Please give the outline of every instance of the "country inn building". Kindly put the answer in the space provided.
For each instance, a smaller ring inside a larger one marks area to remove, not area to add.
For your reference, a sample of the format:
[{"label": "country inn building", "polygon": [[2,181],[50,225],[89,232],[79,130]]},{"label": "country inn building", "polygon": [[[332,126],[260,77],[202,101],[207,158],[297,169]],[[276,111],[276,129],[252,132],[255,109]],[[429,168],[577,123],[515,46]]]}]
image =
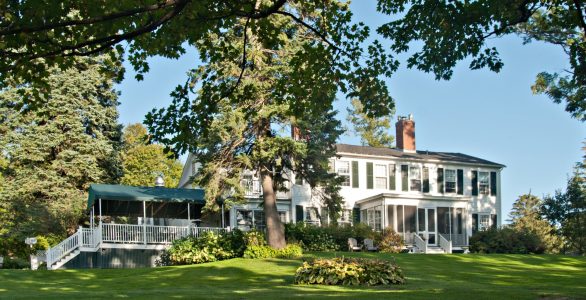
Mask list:
[{"label": "country inn building", "polygon": [[[342,144],[336,144],[337,156],[331,159],[330,169],[345,179],[340,193],[344,199],[344,210],[339,223],[364,222],[376,230],[390,227],[403,236],[406,243],[421,252],[451,252],[453,247],[467,246],[469,237],[477,231],[500,225],[502,220],[501,213],[501,172],[504,165],[464,154],[415,150],[415,124],[413,117],[399,117],[396,126],[396,148],[380,148]],[[308,185],[291,173],[289,192],[277,194],[277,208],[283,222],[304,222],[319,225],[328,223],[327,214],[313,195]],[[246,203],[229,208],[226,225],[244,230],[264,228],[264,218],[260,180],[250,171],[243,176],[242,183],[246,189]],[[191,154],[187,160],[179,188],[191,188],[190,179],[196,172],[198,167]],[[292,130],[293,137],[299,133]]]}]

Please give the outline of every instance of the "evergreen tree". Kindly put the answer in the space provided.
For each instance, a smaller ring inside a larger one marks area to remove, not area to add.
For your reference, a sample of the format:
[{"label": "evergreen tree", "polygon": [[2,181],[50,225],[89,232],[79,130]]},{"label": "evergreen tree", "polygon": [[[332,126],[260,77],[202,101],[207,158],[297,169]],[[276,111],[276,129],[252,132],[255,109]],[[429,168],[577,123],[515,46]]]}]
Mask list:
[{"label": "evergreen tree", "polygon": [[166,153],[163,145],[150,143],[150,138],[146,129],[141,123],[135,123],[127,126],[124,130],[123,138],[124,144],[122,153],[123,175],[120,182],[122,184],[136,186],[153,186],[156,175],[162,175],[165,181],[165,187],[177,187],[182,174],[182,164],[176,159],[172,153]]},{"label": "evergreen tree", "polygon": [[546,252],[553,253],[558,252],[562,243],[561,239],[555,234],[555,228],[549,224],[546,220],[542,218],[541,213],[542,200],[534,195],[529,194],[525,195],[521,195],[515,202],[510,213],[511,222],[511,226],[519,232],[529,232],[535,234],[535,236],[539,238],[540,242],[544,247]]},{"label": "evergreen tree", "polygon": [[364,112],[364,108],[361,102],[357,99],[351,99],[352,109],[347,109],[348,113],[347,119],[353,126],[355,133],[360,136],[362,145],[365,145],[373,147],[392,147],[394,141],[394,137],[391,132],[391,122],[394,110],[385,116],[377,117],[373,117],[369,116]]},{"label": "evergreen tree", "polygon": [[64,235],[67,231],[73,231],[82,218],[87,200],[87,190],[90,183],[117,182],[121,174],[119,155],[121,127],[118,123],[117,92],[112,88],[115,82],[113,76],[121,67],[118,61],[110,61],[110,57],[79,58],[73,67],[66,70],[52,68],[46,80],[51,91],[33,111],[24,99],[35,90],[34,84],[13,82],[10,87],[0,92],[0,150],[8,163],[2,171],[4,178],[0,199],[0,206],[6,210],[0,225],[6,232],[5,236],[16,239],[38,234],[51,234]]}]

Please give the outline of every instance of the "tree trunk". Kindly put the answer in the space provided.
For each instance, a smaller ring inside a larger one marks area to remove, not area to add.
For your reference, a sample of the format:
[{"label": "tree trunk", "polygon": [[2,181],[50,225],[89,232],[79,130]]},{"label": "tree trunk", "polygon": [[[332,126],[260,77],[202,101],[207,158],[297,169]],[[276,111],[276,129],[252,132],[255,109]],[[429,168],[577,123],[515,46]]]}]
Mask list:
[{"label": "tree trunk", "polygon": [[261,173],[262,186],[263,192],[264,210],[266,225],[267,241],[270,246],[276,249],[280,249],[286,246],[284,231],[284,226],[280,220],[277,209],[276,196],[272,174],[264,169]]}]

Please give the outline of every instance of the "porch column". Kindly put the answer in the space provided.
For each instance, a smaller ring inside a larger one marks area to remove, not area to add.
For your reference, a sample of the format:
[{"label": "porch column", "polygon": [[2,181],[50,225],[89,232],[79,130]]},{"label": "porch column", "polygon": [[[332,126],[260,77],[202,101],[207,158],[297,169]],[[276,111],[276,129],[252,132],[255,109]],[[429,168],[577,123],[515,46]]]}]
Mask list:
[{"label": "porch column", "polygon": [[99,214],[100,226],[102,223],[102,200],[100,197],[99,202]]},{"label": "porch column", "polygon": [[191,224],[190,219],[191,221],[190,216],[190,204],[188,201],[187,205],[187,209],[188,219],[187,217],[189,224]]},{"label": "porch column", "polygon": [[450,207],[448,211],[449,221],[449,241],[453,240],[452,239],[453,230],[452,225],[452,209],[454,209],[455,208]]},{"label": "porch column", "polygon": [[92,208],[90,212],[90,226],[92,230],[94,227],[94,214],[95,206],[92,206]]},{"label": "porch column", "polygon": [[146,236],[146,203],[147,202],[143,201],[143,242],[146,246],[147,243]]}]

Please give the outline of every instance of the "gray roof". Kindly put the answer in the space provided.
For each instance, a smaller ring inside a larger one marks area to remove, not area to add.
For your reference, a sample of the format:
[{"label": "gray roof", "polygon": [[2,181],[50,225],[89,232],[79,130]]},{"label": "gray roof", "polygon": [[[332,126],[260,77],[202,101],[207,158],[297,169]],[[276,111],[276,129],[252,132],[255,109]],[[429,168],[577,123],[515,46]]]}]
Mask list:
[{"label": "gray roof", "polygon": [[390,158],[406,159],[413,160],[427,161],[431,160],[436,161],[462,163],[484,165],[492,166],[500,168],[505,167],[505,165],[500,164],[479,158],[460,153],[426,151],[418,150],[415,152],[405,152],[395,148],[374,147],[343,144],[336,144],[337,153],[349,153],[362,155],[381,156],[386,156]]}]

